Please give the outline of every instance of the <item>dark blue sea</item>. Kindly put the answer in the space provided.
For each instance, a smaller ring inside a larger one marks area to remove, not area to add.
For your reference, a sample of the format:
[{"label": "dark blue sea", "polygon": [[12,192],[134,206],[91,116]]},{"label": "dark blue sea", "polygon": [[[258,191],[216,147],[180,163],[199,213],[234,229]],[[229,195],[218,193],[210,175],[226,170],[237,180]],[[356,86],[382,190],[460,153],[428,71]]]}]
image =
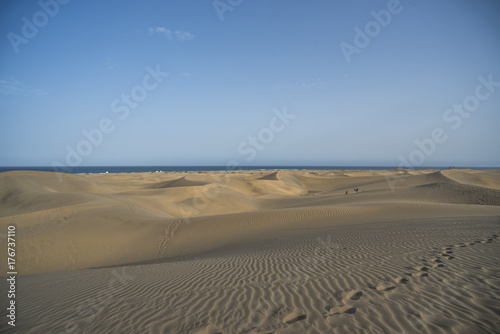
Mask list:
[{"label": "dark blue sea", "polygon": [[[240,166],[236,167],[216,166],[79,166],[65,169],[64,172],[76,174],[120,173],[155,172],[179,172],[216,171],[253,170],[388,170],[398,168],[394,166]],[[0,172],[19,170],[48,171],[62,171],[56,170],[52,167],[0,167]],[[448,169],[448,167],[419,167],[419,169]],[[474,167],[474,169],[490,169],[488,168],[482,168]]]}]

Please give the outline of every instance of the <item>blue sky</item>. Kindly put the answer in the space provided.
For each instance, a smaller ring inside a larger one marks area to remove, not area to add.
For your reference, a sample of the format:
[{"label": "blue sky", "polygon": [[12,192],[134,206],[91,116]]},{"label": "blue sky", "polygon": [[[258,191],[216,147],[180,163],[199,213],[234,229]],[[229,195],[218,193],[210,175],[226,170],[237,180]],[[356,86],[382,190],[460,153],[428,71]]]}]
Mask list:
[{"label": "blue sky", "polygon": [[[500,166],[500,7],[498,1],[431,0],[371,1],[225,0],[215,1],[122,1],[43,0],[39,1],[0,1],[0,166],[99,165],[224,165],[232,160],[241,165],[379,165],[415,167],[424,166]],[[467,104],[468,111],[454,111],[454,105]],[[155,80],[150,71],[166,72]],[[348,55],[342,45],[356,51]],[[124,95],[132,99],[129,106],[123,99]],[[84,130],[95,136],[87,139]]]}]

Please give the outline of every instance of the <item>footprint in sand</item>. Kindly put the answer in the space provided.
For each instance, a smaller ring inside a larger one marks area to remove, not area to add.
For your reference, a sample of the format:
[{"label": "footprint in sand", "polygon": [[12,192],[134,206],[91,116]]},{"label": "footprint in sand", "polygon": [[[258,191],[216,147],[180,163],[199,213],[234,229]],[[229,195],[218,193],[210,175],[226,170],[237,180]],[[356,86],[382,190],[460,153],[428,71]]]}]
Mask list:
[{"label": "footprint in sand", "polygon": [[427,272],[429,271],[428,267],[424,266],[418,266],[414,269],[418,270],[418,272],[411,273],[411,276],[416,277],[423,277],[428,276],[428,274]]},{"label": "footprint in sand", "polygon": [[378,285],[374,288],[379,291],[390,291],[395,289],[396,287],[395,285],[389,284],[383,284],[383,283]]},{"label": "footprint in sand", "polygon": [[444,267],[444,264],[443,264],[441,259],[437,257],[436,258],[432,258],[431,261],[433,264],[432,263],[432,268],[443,267]]},{"label": "footprint in sand", "polygon": [[348,292],[347,292],[342,300],[344,304],[346,304],[350,301],[356,300],[360,299],[363,293],[362,291],[356,290],[352,290]]},{"label": "footprint in sand", "polygon": [[418,266],[417,265],[416,270],[420,271],[424,271],[425,272],[429,271],[429,268],[425,266]]},{"label": "footprint in sand", "polygon": [[198,332],[196,333],[211,334],[222,334],[222,330],[221,332],[215,325],[209,325],[204,329],[206,330]]},{"label": "footprint in sand", "polygon": [[331,316],[345,313],[346,314],[353,314],[356,312],[357,308],[349,305],[343,305],[341,306],[336,306],[329,309],[327,316]]},{"label": "footprint in sand", "polygon": [[301,310],[295,310],[283,318],[283,323],[288,324],[292,324],[296,322],[301,320],[306,319],[307,315]]},{"label": "footprint in sand", "polygon": [[403,284],[407,284],[409,282],[408,278],[400,276],[398,277],[397,277],[393,280],[397,283]]}]

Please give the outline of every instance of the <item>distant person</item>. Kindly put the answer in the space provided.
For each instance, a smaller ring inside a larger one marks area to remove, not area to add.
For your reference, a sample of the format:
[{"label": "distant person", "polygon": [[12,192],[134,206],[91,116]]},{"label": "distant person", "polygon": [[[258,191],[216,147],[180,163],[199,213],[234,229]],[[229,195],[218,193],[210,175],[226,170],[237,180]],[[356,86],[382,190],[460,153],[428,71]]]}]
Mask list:
[{"label": "distant person", "polygon": [[348,191],[346,189],[345,195],[349,194],[348,193]]}]

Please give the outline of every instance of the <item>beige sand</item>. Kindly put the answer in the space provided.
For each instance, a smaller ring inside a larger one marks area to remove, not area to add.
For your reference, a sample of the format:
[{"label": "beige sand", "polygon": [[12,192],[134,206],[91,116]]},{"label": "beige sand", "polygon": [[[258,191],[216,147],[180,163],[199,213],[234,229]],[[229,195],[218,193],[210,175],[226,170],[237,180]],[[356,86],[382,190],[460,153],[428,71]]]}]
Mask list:
[{"label": "beige sand", "polygon": [[[275,171],[111,174],[93,175],[64,175],[61,183],[55,173],[17,171],[0,173],[0,266],[5,276],[7,225],[17,226],[17,293],[18,313],[16,333],[386,333],[495,333],[500,327],[500,170],[347,171]],[[0,325],[0,332],[10,330],[4,319]],[[2,278],[1,291],[9,290]]]}]

